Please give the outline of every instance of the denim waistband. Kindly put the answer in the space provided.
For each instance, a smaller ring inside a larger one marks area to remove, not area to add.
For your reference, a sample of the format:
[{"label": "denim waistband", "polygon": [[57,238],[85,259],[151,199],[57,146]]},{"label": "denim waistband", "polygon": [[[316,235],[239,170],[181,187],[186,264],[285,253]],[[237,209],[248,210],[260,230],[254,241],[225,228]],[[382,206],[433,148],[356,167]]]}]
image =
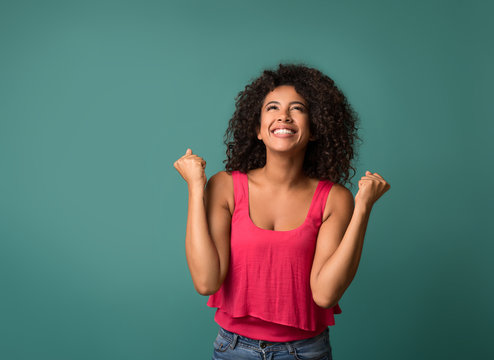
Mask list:
[{"label": "denim waistband", "polygon": [[273,342],[262,340],[258,340],[243,336],[225,329],[220,326],[219,329],[219,333],[224,337],[232,340],[230,345],[233,349],[237,343],[241,343],[245,346],[260,350],[268,348],[272,350],[280,350],[284,348],[288,348],[289,354],[294,352],[293,348],[310,344],[319,341],[324,337],[329,335],[329,329],[328,327],[318,335],[310,338],[305,339],[282,342]]}]

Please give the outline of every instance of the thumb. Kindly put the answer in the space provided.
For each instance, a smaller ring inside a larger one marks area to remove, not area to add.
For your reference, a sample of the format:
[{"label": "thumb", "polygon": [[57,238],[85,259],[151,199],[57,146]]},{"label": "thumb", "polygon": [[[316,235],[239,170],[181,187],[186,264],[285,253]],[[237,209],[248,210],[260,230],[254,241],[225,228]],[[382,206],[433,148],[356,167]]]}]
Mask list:
[{"label": "thumb", "polygon": [[189,148],[187,149],[185,154],[188,155],[192,154],[192,150]]}]

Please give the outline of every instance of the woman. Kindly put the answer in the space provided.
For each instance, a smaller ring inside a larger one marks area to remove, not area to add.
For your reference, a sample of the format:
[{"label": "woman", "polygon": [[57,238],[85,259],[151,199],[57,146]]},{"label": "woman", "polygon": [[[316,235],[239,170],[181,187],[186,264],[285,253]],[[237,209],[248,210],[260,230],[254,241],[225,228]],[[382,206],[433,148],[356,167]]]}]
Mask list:
[{"label": "woman", "polygon": [[349,181],[350,162],[354,156],[357,117],[344,96],[331,79],[316,69],[304,65],[280,64],[276,71],[266,70],[236,97],[236,109],[226,133],[227,157],[225,169],[206,180],[204,160],[189,150],[173,164],[188,184],[189,195],[186,237],[186,257],[195,288],[201,295],[209,295],[208,306],[216,307],[215,320],[220,326],[214,345],[213,359],[332,359],[328,325],[334,325],[334,314],[342,313],[338,302],[355,276],[360,259],[365,232],[372,206],[391,186],[377,173],[367,172],[359,181],[359,189],[355,198],[343,184]]}]

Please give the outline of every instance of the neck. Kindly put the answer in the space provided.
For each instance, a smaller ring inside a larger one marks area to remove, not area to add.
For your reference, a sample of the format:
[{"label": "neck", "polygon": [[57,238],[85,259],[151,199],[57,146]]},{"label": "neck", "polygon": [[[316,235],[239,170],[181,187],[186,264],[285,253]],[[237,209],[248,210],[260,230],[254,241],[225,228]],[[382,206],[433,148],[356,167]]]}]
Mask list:
[{"label": "neck", "polygon": [[262,175],[266,180],[267,183],[277,188],[292,188],[297,186],[306,181],[306,177],[303,171],[303,164],[305,152],[300,153],[293,156],[285,154],[267,151],[266,156],[266,164],[260,171]]}]

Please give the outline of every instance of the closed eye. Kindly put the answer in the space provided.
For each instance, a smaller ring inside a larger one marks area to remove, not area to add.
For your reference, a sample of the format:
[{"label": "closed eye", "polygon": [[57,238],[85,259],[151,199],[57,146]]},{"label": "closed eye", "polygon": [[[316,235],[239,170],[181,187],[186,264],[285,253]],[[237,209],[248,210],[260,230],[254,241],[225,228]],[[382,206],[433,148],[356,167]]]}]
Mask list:
[{"label": "closed eye", "polygon": [[[301,106],[295,106],[293,107],[292,108],[292,109],[296,109],[303,112],[306,110]],[[268,112],[270,109],[277,108],[277,106],[275,105],[269,105],[266,109]]]}]

